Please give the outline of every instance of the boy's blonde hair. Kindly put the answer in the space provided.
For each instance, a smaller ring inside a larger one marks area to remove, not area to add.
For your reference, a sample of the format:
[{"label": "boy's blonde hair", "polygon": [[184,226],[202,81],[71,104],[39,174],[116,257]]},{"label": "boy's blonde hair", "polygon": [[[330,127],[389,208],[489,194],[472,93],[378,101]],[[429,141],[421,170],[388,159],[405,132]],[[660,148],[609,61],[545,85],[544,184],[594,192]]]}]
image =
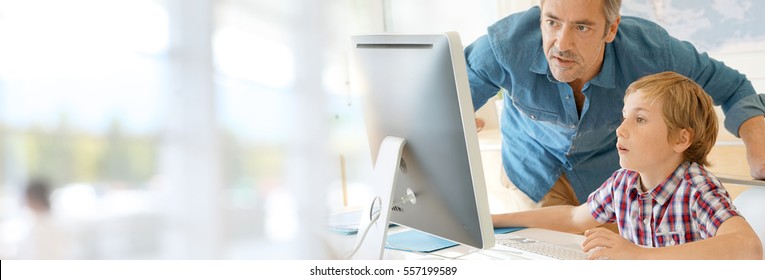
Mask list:
[{"label": "boy's blonde hair", "polygon": [[668,128],[668,141],[672,141],[681,129],[688,129],[691,134],[691,145],[683,152],[683,160],[708,166],[707,156],[715,143],[718,132],[717,118],[713,108],[713,102],[709,95],[695,82],[682,75],[672,72],[663,72],[656,74],[645,76],[632,83],[625,92],[625,100],[631,94],[640,90],[645,100],[650,103],[661,102],[665,123]]}]

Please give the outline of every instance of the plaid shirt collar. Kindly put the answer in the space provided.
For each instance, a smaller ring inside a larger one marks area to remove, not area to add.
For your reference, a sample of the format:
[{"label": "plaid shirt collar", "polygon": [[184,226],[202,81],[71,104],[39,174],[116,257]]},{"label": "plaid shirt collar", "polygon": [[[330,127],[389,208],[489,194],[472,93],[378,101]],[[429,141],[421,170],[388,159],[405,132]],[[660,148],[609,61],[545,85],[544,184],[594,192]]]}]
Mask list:
[{"label": "plaid shirt collar", "polygon": [[[649,191],[646,195],[650,197],[659,204],[663,205],[674,195],[675,191],[686,176],[686,172],[690,165],[690,162],[683,162],[678,167],[665,181]],[[634,195],[638,195],[643,193],[640,189],[641,179],[640,181],[639,173],[635,172],[636,178],[630,186],[628,192]]]}]

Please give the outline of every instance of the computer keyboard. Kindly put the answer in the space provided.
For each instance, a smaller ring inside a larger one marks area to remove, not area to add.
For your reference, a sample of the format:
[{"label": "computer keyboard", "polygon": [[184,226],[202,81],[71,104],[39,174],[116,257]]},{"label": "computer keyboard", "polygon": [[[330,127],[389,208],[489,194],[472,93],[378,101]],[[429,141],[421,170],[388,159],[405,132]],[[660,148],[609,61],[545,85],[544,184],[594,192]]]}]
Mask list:
[{"label": "computer keyboard", "polygon": [[587,255],[580,250],[576,250],[554,244],[527,238],[510,234],[495,235],[496,243],[498,244],[523,251],[529,252],[551,258],[565,260],[578,260],[587,259]]}]

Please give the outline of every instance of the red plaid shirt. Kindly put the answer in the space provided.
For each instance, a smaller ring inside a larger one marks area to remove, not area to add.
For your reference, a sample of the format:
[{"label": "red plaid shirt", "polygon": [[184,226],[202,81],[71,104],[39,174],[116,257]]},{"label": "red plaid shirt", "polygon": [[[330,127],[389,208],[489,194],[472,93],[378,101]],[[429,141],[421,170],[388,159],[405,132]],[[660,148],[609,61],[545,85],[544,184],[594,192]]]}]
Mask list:
[{"label": "red plaid shirt", "polygon": [[635,244],[650,247],[663,247],[701,240],[714,236],[720,225],[728,218],[741,215],[732,204],[729,195],[717,178],[702,166],[695,163],[684,162],[661,184],[648,192],[640,193],[639,174],[635,171],[624,169],[617,170],[602,186],[590,195],[587,202],[595,219],[602,223],[617,223],[621,235]]}]

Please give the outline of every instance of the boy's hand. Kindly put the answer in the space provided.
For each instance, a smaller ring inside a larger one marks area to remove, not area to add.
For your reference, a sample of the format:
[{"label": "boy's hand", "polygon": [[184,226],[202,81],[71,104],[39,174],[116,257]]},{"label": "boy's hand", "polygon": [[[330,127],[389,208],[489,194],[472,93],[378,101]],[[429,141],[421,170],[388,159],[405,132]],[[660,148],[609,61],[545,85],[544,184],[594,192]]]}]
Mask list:
[{"label": "boy's hand", "polygon": [[610,230],[603,228],[596,228],[585,231],[585,240],[582,245],[584,253],[587,253],[589,259],[636,259],[642,249],[626,239]]}]

